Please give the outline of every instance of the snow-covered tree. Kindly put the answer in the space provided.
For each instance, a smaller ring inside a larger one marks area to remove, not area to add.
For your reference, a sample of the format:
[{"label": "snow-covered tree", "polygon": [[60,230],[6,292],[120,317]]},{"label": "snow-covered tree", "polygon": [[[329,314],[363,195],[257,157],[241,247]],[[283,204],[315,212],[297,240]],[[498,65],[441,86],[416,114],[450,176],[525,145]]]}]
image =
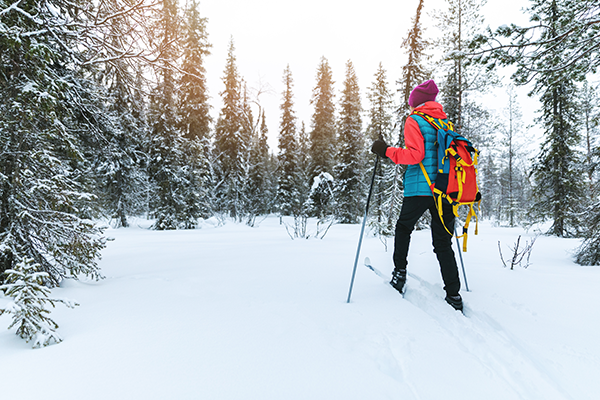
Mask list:
[{"label": "snow-covered tree", "polygon": [[210,127],[211,121],[209,100],[204,63],[205,59],[209,54],[211,45],[208,41],[208,35],[206,27],[207,19],[200,16],[198,1],[193,0],[185,11],[185,17],[181,44],[183,52],[183,58],[178,86],[179,92],[177,109],[179,114],[178,123],[183,135],[184,157],[186,165],[187,177],[186,202],[189,214],[206,218],[210,216],[212,212],[210,193],[212,189],[209,185],[211,169],[209,164],[210,150]]},{"label": "snow-covered tree", "polygon": [[269,135],[264,112],[260,117],[261,121],[260,129],[252,136],[250,145],[247,193],[248,203],[246,207],[247,219],[247,224],[253,227],[256,216],[265,215],[269,213],[273,204],[273,193],[269,172],[269,147],[267,141]]},{"label": "snow-covered tree", "polygon": [[337,163],[334,168],[335,183],[334,194],[336,201],[335,216],[340,223],[356,223],[362,214],[364,200],[364,180],[365,142],[362,130],[362,110],[358,80],[352,62],[348,61],[346,65],[346,75],[340,101],[340,108]]},{"label": "snow-covered tree", "polygon": [[404,123],[409,111],[408,101],[411,92],[415,86],[428,79],[430,73],[425,66],[424,63],[427,58],[425,51],[430,44],[428,41],[423,38],[424,29],[421,20],[421,15],[424,3],[424,0],[420,0],[415,15],[412,20],[412,26],[403,42],[401,47],[405,50],[408,58],[406,63],[402,68],[402,78],[400,82],[400,91],[401,103],[398,114],[402,116]]},{"label": "snow-covered tree", "polygon": [[596,88],[590,86],[589,80],[585,80],[579,98],[579,108],[582,119],[585,159],[584,167],[586,174],[588,188],[587,192],[591,199],[596,194],[593,190],[597,182],[597,168],[600,161],[600,153],[598,143],[598,139],[600,136],[600,100]]},{"label": "snow-covered tree", "polygon": [[55,308],[55,303],[62,303],[71,308],[77,305],[76,303],[60,299],[50,299],[50,290],[44,283],[49,276],[47,272],[39,272],[39,267],[32,258],[25,258],[15,265],[13,269],[5,271],[6,277],[6,283],[0,286],[0,290],[6,291],[6,297],[13,299],[6,307],[0,310],[0,316],[4,314],[12,315],[12,322],[8,328],[16,327],[16,334],[27,341],[33,341],[33,348],[44,347],[48,345],[61,342],[62,338],[56,331],[59,325],[48,316],[50,312],[46,305],[48,304]]},{"label": "snow-covered tree", "polygon": [[180,69],[182,73],[179,79],[179,87],[180,93],[178,107],[181,117],[185,139],[198,139],[202,141],[210,136],[210,126],[212,122],[206,78],[206,71],[204,66],[205,58],[209,55],[212,45],[208,42],[207,19],[200,16],[198,0],[192,0],[185,12],[185,17],[181,44],[183,52],[183,61]]},{"label": "snow-covered tree", "polygon": [[323,56],[317,71],[317,83],[313,90],[311,102],[314,106],[314,112],[312,118],[312,129],[310,133],[310,146],[309,153],[311,162],[310,175],[311,182],[318,177],[322,177],[316,182],[320,183],[311,192],[311,212],[314,216],[321,217],[332,214],[333,206],[331,180],[326,177],[332,177],[336,147],[336,128],[333,80],[331,68],[327,59]]},{"label": "snow-covered tree", "polygon": [[600,147],[598,147],[598,140],[600,105],[595,89],[586,81],[580,94],[580,115],[583,115],[584,149],[585,153],[584,170],[586,177],[586,184],[584,190],[584,197],[586,206],[583,212],[583,236],[584,240],[581,246],[577,249],[576,260],[580,265],[600,265],[600,182],[598,178],[598,168],[600,157]]},{"label": "snow-covered tree", "polygon": [[223,212],[234,218],[240,218],[243,214],[242,205],[243,197],[242,188],[244,183],[243,178],[243,158],[247,151],[246,147],[248,143],[244,141],[244,134],[242,102],[242,81],[237,70],[234,41],[231,39],[223,78],[222,79],[226,89],[221,93],[223,105],[216,124],[215,137],[215,150],[218,161],[216,167],[218,185],[215,189],[216,197],[216,210]]},{"label": "snow-covered tree", "polygon": [[301,212],[303,205],[300,198],[299,181],[299,151],[298,140],[296,130],[296,118],[294,108],[293,91],[293,80],[291,71],[289,65],[285,68],[283,80],[285,86],[280,107],[281,111],[279,138],[278,173],[277,203],[281,214],[285,216],[298,216]]},{"label": "snow-covered tree", "polygon": [[190,175],[189,170],[190,166],[186,162],[183,137],[176,107],[178,95],[177,76],[172,66],[179,57],[180,49],[177,45],[177,41],[180,36],[180,29],[181,23],[176,1],[172,0],[165,0],[161,9],[155,36],[164,58],[157,68],[157,84],[151,96],[149,121],[152,127],[150,134],[149,151],[149,175],[153,190],[151,205],[152,215],[156,220],[153,227],[159,230],[195,227],[199,214],[197,209],[190,209],[189,204]]},{"label": "snow-covered tree", "polygon": [[[119,227],[128,227],[127,216],[142,213],[146,188],[146,175],[142,168],[144,161],[143,146],[147,131],[143,115],[144,104],[142,98],[136,94],[135,85],[142,82],[136,82],[136,72],[140,70],[139,64],[133,64],[128,60],[116,58],[112,63],[107,63],[101,74],[101,84],[107,88],[107,108],[112,124],[111,128],[105,132],[106,143],[100,147],[101,151],[93,157],[94,173],[97,177],[99,194],[103,208]],[[124,14],[111,18],[107,38],[111,42],[108,53],[114,56],[118,54],[119,44],[131,28],[129,19]],[[122,5],[118,0],[111,0],[104,3],[100,11],[103,18],[117,12]]]},{"label": "snow-covered tree", "polygon": [[[541,103],[540,116],[537,120],[544,130],[545,136],[539,155],[534,159],[533,168],[536,201],[533,207],[536,215],[542,218],[551,218],[553,222],[549,233],[560,237],[576,235],[580,228],[578,213],[582,211],[582,180],[581,157],[577,150],[581,139],[579,124],[580,114],[576,102],[577,89],[575,82],[584,78],[581,72],[583,68],[577,64],[566,70],[556,68],[561,62],[566,44],[549,43],[545,58],[539,61],[547,66],[537,74],[531,95],[539,95]],[[570,3],[553,0],[549,2],[535,0],[532,5],[533,20],[542,20],[547,28],[541,37],[549,39],[565,28],[573,17],[573,9],[569,8]],[[519,65],[514,77],[517,83],[524,83],[532,79],[532,72],[523,65]]]},{"label": "snow-covered tree", "polygon": [[[401,175],[400,166],[380,160],[376,175],[370,207],[370,214],[371,218],[369,223],[379,234],[388,235],[393,235],[393,230],[401,205],[402,198]],[[366,129],[366,136],[368,141],[367,148],[375,140],[379,138],[392,145],[399,146],[398,133],[393,136],[395,107],[392,94],[387,79],[387,73],[380,62],[367,96],[371,104],[368,113],[369,123]]]},{"label": "snow-covered tree", "polygon": [[[25,0],[17,2],[0,2],[0,168],[0,281],[4,294],[15,299],[15,306],[10,309],[17,320],[26,314],[29,319],[20,334],[26,338],[39,334],[48,339],[53,333],[35,321],[43,321],[47,313],[40,307],[47,301],[46,290],[56,286],[64,279],[87,276],[98,280],[101,276],[96,261],[104,244],[100,229],[92,222],[80,217],[93,215],[98,203],[93,191],[95,157],[106,150],[109,136],[120,128],[112,118],[116,113],[106,107],[106,91],[98,85],[98,78],[107,62],[116,69],[121,67],[120,61],[133,59],[140,49],[131,36],[124,36],[117,43],[108,37],[112,22],[140,10],[140,5],[124,5],[119,13],[101,12],[94,4],[56,0],[40,1]],[[49,341],[39,340],[41,346]]]},{"label": "snow-covered tree", "polygon": [[490,86],[496,84],[497,80],[493,72],[483,73],[483,68],[479,65],[466,62],[464,54],[473,38],[482,30],[484,21],[480,13],[481,8],[485,5],[486,0],[445,0],[448,6],[447,10],[439,13],[438,26],[443,34],[436,47],[445,57],[440,64],[441,71],[444,75],[440,89],[441,102],[448,117],[454,124],[455,130],[469,138],[470,133],[463,130],[468,113],[467,106],[470,101],[472,107],[476,105],[468,97],[469,93],[475,92],[480,93]]},{"label": "snow-covered tree", "polygon": [[[476,36],[469,46],[468,56],[487,65],[491,70],[497,65],[518,64],[521,69],[529,71],[526,81],[535,80],[539,73],[551,70],[555,72],[575,69],[584,73],[594,72],[600,64],[600,5],[597,0],[562,0],[558,1],[532,0],[528,10],[531,15],[531,25],[522,27],[514,24],[505,24],[493,31],[489,28],[483,33]],[[558,16],[560,23],[552,28],[547,24],[547,11],[537,12],[545,6],[549,7],[555,4],[562,10],[569,10]],[[547,64],[548,58],[552,58],[559,47],[561,57],[555,60],[551,66]]]}]

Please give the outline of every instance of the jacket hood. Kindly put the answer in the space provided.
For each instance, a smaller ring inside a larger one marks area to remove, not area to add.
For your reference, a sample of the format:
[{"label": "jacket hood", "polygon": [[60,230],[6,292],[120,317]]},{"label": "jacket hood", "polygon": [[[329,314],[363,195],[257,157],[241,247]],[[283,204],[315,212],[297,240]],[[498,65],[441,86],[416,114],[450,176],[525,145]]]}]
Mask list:
[{"label": "jacket hood", "polygon": [[433,101],[429,101],[416,108],[415,110],[426,114],[434,118],[444,119],[448,118],[446,114],[443,110],[443,106],[440,103]]}]

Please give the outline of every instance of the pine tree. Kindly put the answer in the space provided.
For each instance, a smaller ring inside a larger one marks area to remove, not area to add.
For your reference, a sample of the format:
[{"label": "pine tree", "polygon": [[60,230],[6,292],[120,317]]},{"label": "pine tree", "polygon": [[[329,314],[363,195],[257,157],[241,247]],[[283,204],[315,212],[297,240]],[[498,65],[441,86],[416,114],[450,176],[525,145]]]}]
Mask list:
[{"label": "pine tree", "polygon": [[296,118],[294,109],[293,94],[293,80],[291,71],[289,65],[285,68],[283,80],[285,87],[283,94],[282,103],[280,107],[282,114],[281,114],[279,138],[277,201],[281,215],[288,216],[297,216],[301,213],[302,205],[300,202],[300,193],[298,189],[299,167],[298,152],[298,143],[296,131]]},{"label": "pine tree", "polygon": [[407,62],[402,68],[402,79],[399,83],[401,84],[401,93],[402,103],[399,111],[403,118],[402,127],[409,111],[408,101],[410,94],[414,87],[426,80],[430,76],[430,72],[424,67],[424,57],[426,60],[425,50],[430,44],[423,36],[424,30],[421,23],[421,14],[425,0],[420,0],[415,15],[412,20],[413,25],[407,36],[404,40],[401,47],[404,48],[408,58]]},{"label": "pine tree", "polygon": [[180,93],[178,101],[179,127],[183,135],[184,159],[187,184],[185,199],[189,214],[206,218],[212,214],[212,207],[210,199],[211,186],[209,186],[211,169],[209,164],[210,150],[210,127],[211,121],[209,99],[204,66],[204,60],[209,54],[211,45],[208,41],[208,36],[206,27],[207,19],[200,17],[198,1],[193,0],[185,12],[184,34],[182,39],[183,59],[178,86]]},{"label": "pine tree", "polygon": [[580,104],[579,108],[583,117],[584,144],[585,154],[584,170],[586,171],[587,184],[584,190],[585,205],[585,209],[583,213],[586,217],[583,223],[583,242],[576,252],[576,262],[582,265],[600,265],[600,180],[598,180],[598,166],[600,158],[600,149],[597,144],[598,139],[599,117],[599,103],[596,91],[585,80],[580,96]]},{"label": "pine tree", "polygon": [[[562,46],[548,44],[553,48],[542,61],[548,68],[538,73],[531,95],[540,95],[541,105],[541,115],[537,121],[545,130],[545,138],[538,157],[534,160],[533,171],[537,201],[534,205],[534,212],[540,217],[550,217],[553,221],[549,233],[560,237],[576,235],[580,227],[577,215],[581,210],[581,180],[580,157],[576,149],[580,142],[580,132],[577,124],[580,118],[575,101],[577,88],[574,81],[583,80],[581,69],[576,66],[568,70],[553,70],[562,57]],[[556,0],[549,2],[535,0],[531,11],[547,25],[547,30],[541,38],[553,37],[567,25],[572,17],[572,10]],[[530,79],[530,70],[520,66],[515,74],[517,83],[524,83]]]},{"label": "pine tree", "polygon": [[348,61],[346,65],[346,75],[340,101],[340,110],[338,146],[338,159],[334,171],[335,180],[334,195],[336,202],[335,214],[338,221],[342,223],[356,223],[362,212],[364,200],[364,166],[365,156],[364,151],[365,145],[362,130],[362,120],[361,116],[362,110],[358,81],[352,62]]},{"label": "pine tree", "polygon": [[177,45],[177,40],[180,35],[180,19],[176,2],[172,0],[164,0],[156,33],[164,58],[157,72],[158,82],[151,97],[150,119],[152,127],[149,154],[149,174],[153,187],[153,193],[151,205],[152,215],[156,220],[152,228],[160,230],[184,228],[188,229],[196,226],[199,215],[198,209],[189,206],[190,175],[184,148],[184,142],[176,106],[178,95],[177,76],[172,66],[179,57],[180,51]]},{"label": "pine tree", "polygon": [[268,134],[265,115],[264,112],[261,116],[261,125],[259,130],[252,136],[249,156],[248,187],[247,192],[248,203],[246,207],[247,216],[247,225],[254,226],[256,217],[260,215],[265,215],[270,212],[272,203],[272,194],[269,178],[269,147],[267,142]]},{"label": "pine tree", "polygon": [[[400,168],[396,164],[381,161],[378,165],[370,208],[371,219],[370,224],[381,235],[392,235],[395,222],[401,206],[402,196],[402,189],[400,185]],[[366,136],[368,140],[373,141],[379,138],[396,146],[399,139],[393,139],[394,103],[387,79],[387,73],[380,62],[377,72],[373,75],[375,79],[369,89],[368,98],[370,102],[369,117],[369,124],[366,129]]]},{"label": "pine tree", "polygon": [[[489,69],[493,69],[498,65],[517,64],[529,72],[528,80],[533,80],[541,72],[551,70],[555,71],[575,69],[585,74],[595,71],[600,64],[600,42],[598,38],[600,6],[597,0],[563,0],[559,1],[561,10],[569,10],[562,15],[559,15],[560,25],[550,30],[549,25],[543,22],[547,17],[547,12],[537,13],[540,7],[553,5],[548,2],[533,0],[529,10],[533,24],[524,28],[513,24],[500,26],[494,33],[489,29],[484,33],[476,36],[469,46],[468,56],[473,60],[487,65]],[[558,48],[560,48],[561,58],[554,61],[551,67],[546,62]]]},{"label": "pine tree", "polygon": [[100,28],[92,25],[96,10],[92,7],[79,8],[74,3],[60,0],[24,1],[8,5],[2,2],[0,17],[0,142],[0,270],[0,284],[5,295],[13,298],[13,305],[2,310],[11,314],[19,335],[25,338],[38,337],[34,344],[45,345],[56,340],[53,331],[56,326],[51,323],[43,306],[49,302],[48,290],[58,285],[63,279],[87,276],[93,279],[102,278],[96,262],[104,245],[100,229],[91,221],[82,219],[81,215],[95,208],[96,198],[92,192],[92,156],[101,151],[106,142],[105,134],[114,128],[105,105],[105,93],[94,77],[100,72],[98,59],[104,59],[109,42],[93,42],[101,36]]},{"label": "pine tree", "polygon": [[218,161],[217,170],[217,180],[221,184],[215,189],[216,195],[216,209],[227,214],[231,217],[236,219],[242,217],[243,212],[241,208],[243,193],[241,189],[243,185],[243,164],[242,159],[245,155],[248,142],[244,140],[244,134],[242,100],[242,83],[237,69],[234,42],[231,38],[223,79],[225,88],[221,95],[224,103],[217,121],[215,135],[215,150]]},{"label": "pine tree", "polygon": [[480,93],[490,86],[496,84],[497,79],[493,73],[481,74],[482,67],[478,65],[467,63],[464,56],[469,44],[482,28],[484,20],[479,11],[486,2],[485,0],[445,0],[448,4],[448,11],[439,13],[439,27],[443,33],[443,38],[437,42],[437,47],[445,54],[450,55],[442,61],[441,67],[444,72],[444,80],[440,88],[441,92],[442,103],[449,120],[453,121],[455,130],[470,138],[470,132],[463,131],[466,115],[468,114],[465,109],[467,105],[469,92],[476,92]]},{"label": "pine tree", "polygon": [[600,99],[595,88],[591,87],[587,79],[584,83],[580,94],[578,107],[581,111],[584,136],[585,168],[588,188],[587,193],[591,199],[595,194],[593,189],[596,183],[595,173],[599,162],[600,151],[598,149],[598,139],[600,128]]},{"label": "pine tree", "polygon": [[[142,150],[146,132],[145,122],[142,118],[144,104],[140,98],[136,97],[134,89],[136,77],[131,64],[123,59],[116,58],[112,63],[107,64],[102,74],[102,84],[108,88],[107,98],[108,112],[113,125],[105,134],[106,143],[94,159],[94,170],[97,176],[103,207],[115,221],[117,226],[128,227],[127,216],[141,213],[143,208],[146,176],[142,168],[144,157]],[[125,16],[120,15],[110,19],[108,38],[111,40],[110,53],[115,56],[123,37],[131,27],[128,20]],[[115,0],[103,3],[107,7],[101,11],[104,18],[118,12],[120,4]]]},{"label": "pine tree", "polygon": [[333,189],[333,176],[334,156],[336,152],[336,129],[334,95],[332,72],[327,59],[323,56],[317,72],[317,83],[314,89],[311,101],[314,106],[314,112],[312,118],[312,129],[310,133],[310,145],[309,154],[311,162],[310,173],[310,180],[313,184],[311,191],[311,215],[322,218],[332,214],[334,208]]},{"label": "pine tree", "polygon": [[179,81],[180,95],[178,108],[180,112],[185,138],[202,140],[209,137],[211,121],[209,99],[206,78],[206,71],[204,65],[205,58],[209,55],[212,45],[208,42],[207,19],[200,17],[199,6],[197,0],[193,0],[185,12],[184,34],[182,39],[183,59],[181,70],[182,74]]}]

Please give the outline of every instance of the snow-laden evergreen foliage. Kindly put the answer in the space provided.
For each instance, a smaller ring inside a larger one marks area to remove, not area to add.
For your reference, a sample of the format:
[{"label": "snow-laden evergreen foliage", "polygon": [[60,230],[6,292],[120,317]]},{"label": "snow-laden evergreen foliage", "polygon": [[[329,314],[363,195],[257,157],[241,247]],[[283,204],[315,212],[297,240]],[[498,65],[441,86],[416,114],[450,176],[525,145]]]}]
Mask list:
[{"label": "snow-laden evergreen foliage", "polygon": [[223,102],[223,106],[217,121],[215,132],[215,150],[218,163],[216,167],[218,185],[215,189],[216,199],[215,209],[234,218],[241,218],[243,214],[242,205],[243,194],[241,189],[244,183],[243,178],[244,173],[242,161],[249,143],[244,140],[244,135],[242,101],[242,83],[237,69],[234,42],[231,38],[224,74],[222,79],[225,86],[224,90],[221,94]]},{"label": "snow-laden evergreen foliage", "polygon": [[300,215],[303,204],[300,194],[299,183],[300,172],[299,165],[299,151],[298,140],[296,130],[296,118],[294,109],[293,90],[293,78],[289,65],[285,68],[283,80],[285,86],[280,107],[281,111],[279,138],[278,171],[277,199],[280,215],[289,216],[296,216]]},{"label": "snow-laden evergreen foliage", "polygon": [[365,190],[364,184],[365,158],[365,142],[362,130],[362,120],[361,116],[362,110],[358,81],[352,62],[348,61],[346,65],[346,77],[341,95],[340,104],[339,133],[338,140],[337,163],[334,168],[335,183],[334,194],[336,201],[335,216],[340,223],[358,223],[358,217],[363,209],[365,200],[364,196]]},{"label": "snow-laden evergreen foliage", "polygon": [[[125,80],[127,67],[121,62],[139,51],[128,36],[115,41],[124,18],[140,11],[136,5],[116,11],[124,3],[106,2],[95,6],[89,2],[53,0],[41,1],[25,1],[0,3],[0,149],[0,282],[6,295],[16,300],[10,311],[19,322],[19,334],[26,338],[38,337],[35,344],[43,345],[57,340],[53,333],[54,327],[43,308],[49,289],[57,285],[64,279],[85,276],[95,279],[101,278],[96,261],[104,244],[100,229],[91,221],[83,218],[97,216],[105,193],[114,207],[104,206],[113,211],[126,208],[123,204],[118,206],[120,194],[108,185],[101,185],[105,190],[95,195],[98,179],[118,181],[118,176],[132,178],[135,174],[126,155],[121,166],[110,165],[110,160],[124,154],[132,154],[130,147],[122,142],[129,133],[131,120],[120,120],[124,98],[118,79]],[[107,88],[100,85],[104,73],[106,78]],[[124,147],[124,153],[119,153],[117,147]]]},{"label": "snow-laden evergreen foliage", "polygon": [[[594,72],[600,64],[600,5],[597,0],[532,0],[528,10],[532,24],[523,28],[514,24],[506,24],[493,31],[489,27],[486,32],[476,36],[469,46],[469,54],[477,61],[488,65],[489,70],[497,65],[518,64],[522,70],[530,71],[528,76],[521,75],[525,82],[533,80],[541,72],[565,70],[577,70],[583,73]],[[562,11],[552,29],[548,23],[548,7],[557,7]],[[552,56],[558,51],[559,46],[561,55],[558,59]],[[555,58],[552,64],[547,64],[548,58]]]},{"label": "snow-laden evergreen foliage", "polygon": [[[331,68],[327,59],[323,56],[317,71],[316,85],[313,89],[311,102],[315,108],[312,117],[312,129],[310,133],[310,147],[309,152],[311,164],[309,174],[311,182],[318,176],[324,177],[323,172],[332,176],[336,150],[336,127],[333,80]],[[313,216],[329,215],[334,207],[331,203],[333,199],[329,194],[330,190],[313,190],[311,196],[311,200],[313,212]],[[320,182],[328,182],[321,178]]]},{"label": "snow-laden evergreen foliage", "polygon": [[600,98],[597,92],[597,88],[595,88],[586,80],[583,85],[578,101],[578,108],[581,114],[585,158],[584,167],[586,180],[586,193],[593,202],[594,196],[596,194],[594,189],[595,185],[598,181],[598,167],[600,160],[600,148],[598,140],[600,136]]},{"label": "snow-laden evergreen foliage", "polygon": [[61,299],[50,299],[50,290],[44,283],[49,276],[46,272],[39,272],[39,267],[32,258],[24,258],[15,265],[13,269],[5,271],[6,277],[6,283],[0,286],[0,290],[6,291],[6,296],[13,299],[4,309],[0,309],[0,315],[7,314],[12,315],[12,322],[8,328],[16,327],[16,334],[27,341],[33,341],[33,347],[37,348],[61,342],[61,338],[56,331],[59,325],[48,316],[50,312],[46,306],[48,304],[55,308],[55,303],[62,303],[71,308],[76,307],[77,303]]},{"label": "snow-laden evergreen foliage", "polygon": [[464,58],[464,53],[472,39],[483,29],[484,20],[480,13],[481,8],[485,4],[486,0],[446,0],[448,6],[447,10],[435,14],[438,19],[438,26],[442,33],[442,37],[436,42],[436,49],[446,56],[439,66],[444,77],[440,86],[440,92],[441,102],[450,121],[454,122],[455,131],[464,135],[463,129],[468,112],[465,108],[468,100],[468,93],[474,91],[480,93],[490,86],[496,83],[496,79],[493,73],[481,74],[482,66],[467,63]]},{"label": "snow-laden evergreen foliage", "polygon": [[421,16],[424,3],[424,0],[420,0],[415,15],[412,19],[412,27],[401,45],[408,57],[407,63],[402,68],[402,78],[400,82],[401,87],[400,91],[401,99],[399,114],[403,116],[402,127],[409,111],[408,101],[411,92],[415,86],[427,80],[431,73],[425,66],[425,61],[428,57],[425,53],[426,49],[430,46],[429,42],[423,38],[424,30],[421,20]]},{"label": "snow-laden evergreen foliage", "polygon": [[112,62],[101,64],[99,76],[99,85],[107,90],[105,101],[111,126],[104,131],[105,142],[98,147],[102,150],[92,155],[92,163],[97,182],[99,200],[104,212],[114,220],[116,226],[128,227],[127,216],[140,214],[144,209],[147,186],[144,168],[145,156],[143,151],[146,129],[143,110],[145,106],[143,99],[134,89],[136,83],[142,86],[142,81],[136,82],[139,69],[130,59],[119,57],[122,50],[122,43],[126,42],[129,34],[133,29],[132,22],[127,13],[122,13],[123,5],[120,0],[109,0],[99,5],[98,14],[107,20],[107,28],[103,30],[106,42],[110,43],[106,51],[108,56],[114,58]]},{"label": "snow-laden evergreen foliage", "polygon": [[158,230],[196,227],[199,212],[195,206],[190,209],[189,201],[190,191],[196,190],[190,183],[194,181],[193,176],[190,172],[184,149],[184,141],[176,107],[178,94],[177,78],[173,70],[170,66],[178,58],[180,50],[176,41],[180,34],[181,23],[176,1],[166,0],[163,5],[156,29],[156,40],[160,47],[164,58],[158,67],[156,73],[158,80],[157,84],[152,93],[149,114],[151,128],[148,154],[149,158],[148,172],[152,187],[151,208],[151,214],[156,220],[153,227]]},{"label": "snow-laden evergreen foliage", "polygon": [[[401,174],[400,167],[384,160],[380,160],[376,174],[370,208],[370,216],[369,225],[380,235],[393,235],[394,227],[399,211],[402,199]],[[366,135],[369,145],[375,140],[380,138],[391,145],[399,146],[398,133],[394,132],[395,106],[387,78],[387,73],[380,62],[377,72],[374,76],[374,80],[368,92],[368,97],[370,104],[369,113],[369,124],[366,129]],[[392,137],[393,132],[396,137]]]},{"label": "snow-laden evergreen foliage", "polygon": [[[540,96],[541,104],[540,116],[537,121],[544,129],[545,137],[541,147],[539,156],[535,158],[533,167],[535,204],[533,206],[534,215],[540,218],[550,218],[553,222],[549,232],[554,235],[563,237],[577,235],[581,226],[579,215],[582,210],[582,179],[581,156],[577,149],[581,139],[580,120],[580,113],[577,108],[576,99],[577,88],[575,82],[584,78],[581,72],[583,67],[575,64],[567,70],[555,69],[560,63],[567,43],[549,43],[545,46],[550,48],[539,62],[546,65],[547,70],[542,70],[536,75],[532,94]],[[567,3],[554,0],[550,2],[533,2],[534,19],[541,19],[547,27],[542,35],[542,39],[549,39],[555,36],[558,31],[562,31],[573,17],[573,9],[569,8]],[[520,64],[514,76],[518,83],[523,83],[532,79],[532,72]]]},{"label": "snow-laden evergreen foliage", "polygon": [[[102,141],[104,119],[98,119],[96,114],[103,107],[85,71],[77,68],[84,60],[84,53],[70,52],[59,44],[73,45],[77,32],[70,32],[61,28],[67,21],[70,3],[58,1],[44,3],[25,2],[1,13],[3,34],[0,38],[1,75],[0,94],[0,223],[0,273],[13,268],[26,257],[34,260],[39,272],[48,272],[47,282],[50,286],[58,284],[63,278],[83,274],[99,277],[95,260],[104,244],[99,237],[100,231],[90,222],[81,220],[78,216],[93,197],[82,185],[82,175],[89,164],[86,159],[88,149]],[[0,275],[0,282],[6,278]]]},{"label": "snow-laden evergreen foliage", "polygon": [[209,101],[204,63],[205,59],[209,54],[211,45],[208,41],[208,34],[206,28],[207,19],[200,17],[198,1],[193,0],[185,11],[183,27],[182,47],[183,57],[178,85],[179,92],[178,101],[178,123],[183,136],[184,158],[186,164],[187,178],[186,198],[187,212],[194,218],[201,217],[208,218],[212,212],[212,205],[210,199],[210,178],[211,168],[209,164],[211,135],[210,126],[212,119],[209,113],[211,108]]},{"label": "snow-laden evergreen foliage", "polygon": [[264,112],[261,116],[261,122],[260,129],[252,134],[248,165],[248,180],[247,193],[248,203],[246,208],[247,218],[247,224],[253,227],[257,216],[264,215],[268,215],[272,210],[274,194],[272,190],[272,184],[270,174],[270,170],[269,147],[267,141],[269,135]]}]

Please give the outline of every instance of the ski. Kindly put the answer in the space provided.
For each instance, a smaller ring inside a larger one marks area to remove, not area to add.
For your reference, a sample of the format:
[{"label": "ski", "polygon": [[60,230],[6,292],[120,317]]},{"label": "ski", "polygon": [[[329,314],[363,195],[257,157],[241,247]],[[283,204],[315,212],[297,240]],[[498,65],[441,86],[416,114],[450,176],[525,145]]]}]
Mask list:
[{"label": "ski", "polygon": [[366,257],[364,263],[366,267],[372,271],[377,275],[388,282],[391,280],[391,277],[387,276],[383,273],[371,265],[371,262],[369,257]]},{"label": "ski", "polygon": [[[364,265],[378,276],[383,279],[386,284],[395,291],[398,292],[390,283],[391,277],[385,274],[376,268],[372,266],[371,262],[369,257],[366,257],[364,261]],[[418,281],[421,285],[425,286],[429,284],[421,278],[413,274],[409,273],[408,275]],[[403,298],[406,290],[406,286],[401,294]],[[455,309],[455,311],[460,311],[464,316],[464,309],[461,310]],[[449,303],[447,304],[454,309]]]},{"label": "ski", "polygon": [[364,263],[365,266],[372,271],[378,276],[383,279],[385,284],[389,286],[395,291],[399,293],[404,297],[404,290],[403,292],[399,292],[390,284],[391,278],[392,277],[388,276],[376,268],[371,265],[370,257],[366,257]]}]

